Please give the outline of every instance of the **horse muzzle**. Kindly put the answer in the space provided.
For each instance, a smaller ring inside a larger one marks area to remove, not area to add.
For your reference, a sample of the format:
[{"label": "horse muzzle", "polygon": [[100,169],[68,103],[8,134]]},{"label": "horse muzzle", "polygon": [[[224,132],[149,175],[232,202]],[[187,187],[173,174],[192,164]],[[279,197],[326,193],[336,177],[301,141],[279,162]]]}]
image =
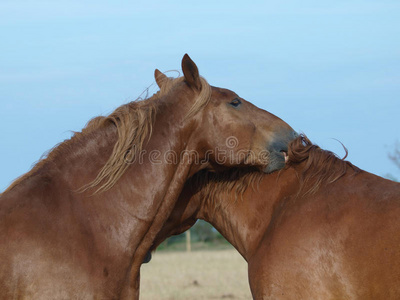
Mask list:
[{"label": "horse muzzle", "polygon": [[263,170],[264,173],[270,173],[284,168],[288,159],[288,147],[291,141],[298,137],[298,133],[291,129],[288,131],[280,134],[276,134],[271,142],[267,148],[269,155],[268,164]]}]

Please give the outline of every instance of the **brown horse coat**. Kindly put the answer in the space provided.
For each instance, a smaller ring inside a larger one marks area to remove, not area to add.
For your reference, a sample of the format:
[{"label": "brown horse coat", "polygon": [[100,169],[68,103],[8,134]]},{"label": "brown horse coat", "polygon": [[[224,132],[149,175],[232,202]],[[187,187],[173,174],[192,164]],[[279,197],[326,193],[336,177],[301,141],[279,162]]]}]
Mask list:
[{"label": "brown horse coat", "polygon": [[[268,171],[280,168],[284,165],[284,157],[280,151],[286,151],[288,142],[294,137],[294,131],[280,119],[250,104],[231,91],[210,86],[201,78],[193,61],[186,54],[182,61],[183,77],[173,80],[156,70],[156,80],[162,90],[146,101],[133,102],[122,106],[109,116],[93,119],[84,130],[57,147],[28,173],[18,180],[0,196],[0,299],[137,299],[139,290],[139,269],[156,235],[169,215],[187,179],[201,169],[225,169],[234,166],[253,166]],[[215,153],[217,147],[219,151],[225,151],[225,161],[218,160]],[[227,144],[226,140],[234,136],[237,148]],[[244,157],[239,155],[239,150],[247,151],[248,155]],[[194,160],[183,152],[197,155]],[[261,155],[265,151],[273,160]],[[171,159],[170,155],[175,155],[176,160]]]},{"label": "brown horse coat", "polygon": [[252,173],[243,175],[230,172],[223,176],[204,172],[195,176],[186,186],[172,214],[156,240],[155,246],[167,236],[179,233],[189,228],[199,218],[209,222],[238,250],[248,263],[249,282],[254,299],[400,299],[400,184],[363,171],[312,144],[305,138],[298,138],[289,149],[289,168],[267,175]]}]

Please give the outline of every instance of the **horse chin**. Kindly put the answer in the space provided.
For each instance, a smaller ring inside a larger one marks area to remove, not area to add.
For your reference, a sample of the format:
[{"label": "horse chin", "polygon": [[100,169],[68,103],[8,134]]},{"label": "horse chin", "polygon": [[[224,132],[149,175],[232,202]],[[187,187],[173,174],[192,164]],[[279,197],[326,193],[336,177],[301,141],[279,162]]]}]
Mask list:
[{"label": "horse chin", "polygon": [[263,172],[269,174],[282,169],[285,167],[286,163],[286,158],[284,154],[279,152],[271,152],[270,155],[270,160],[268,164],[263,170]]}]

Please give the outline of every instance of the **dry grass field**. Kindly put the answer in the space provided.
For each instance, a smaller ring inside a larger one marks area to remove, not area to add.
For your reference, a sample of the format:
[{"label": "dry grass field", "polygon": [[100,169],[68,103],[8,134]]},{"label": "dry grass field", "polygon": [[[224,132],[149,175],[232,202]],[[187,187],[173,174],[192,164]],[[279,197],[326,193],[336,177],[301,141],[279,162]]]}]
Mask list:
[{"label": "dry grass field", "polygon": [[252,299],[249,288],[247,276],[247,264],[243,258],[238,254],[236,250],[218,250],[214,251],[197,251],[189,253],[185,252],[154,252],[151,262],[141,266],[141,282],[140,299],[147,300],[161,300],[166,299],[171,300],[190,299]]}]

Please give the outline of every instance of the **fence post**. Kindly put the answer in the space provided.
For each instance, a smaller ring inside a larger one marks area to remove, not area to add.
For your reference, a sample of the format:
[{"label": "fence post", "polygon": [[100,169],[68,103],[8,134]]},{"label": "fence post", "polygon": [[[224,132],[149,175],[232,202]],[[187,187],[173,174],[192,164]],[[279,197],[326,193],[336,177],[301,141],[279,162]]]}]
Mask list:
[{"label": "fence post", "polygon": [[191,252],[191,240],[190,229],[186,231],[186,250],[187,252]]}]

